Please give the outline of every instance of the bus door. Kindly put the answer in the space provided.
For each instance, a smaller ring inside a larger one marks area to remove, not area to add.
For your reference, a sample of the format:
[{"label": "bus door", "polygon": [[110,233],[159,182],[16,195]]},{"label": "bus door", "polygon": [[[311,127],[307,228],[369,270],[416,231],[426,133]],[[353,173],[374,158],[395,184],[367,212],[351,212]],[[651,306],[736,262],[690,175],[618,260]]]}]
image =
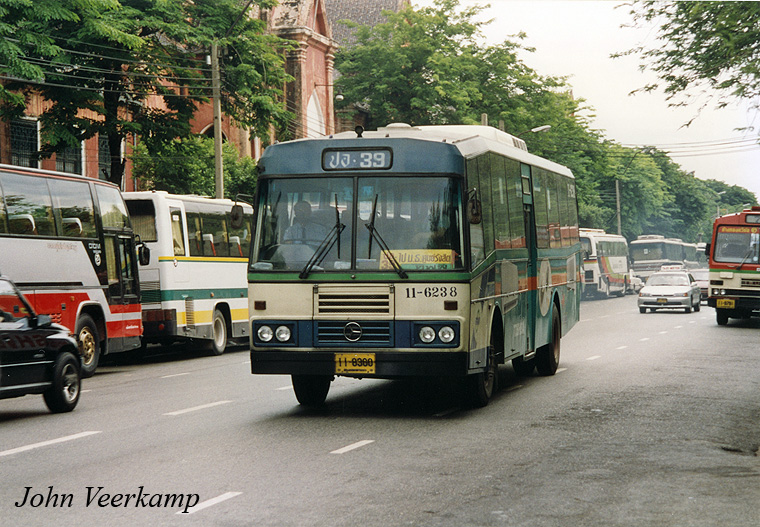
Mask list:
[{"label": "bus door", "polygon": [[535,329],[537,313],[538,292],[537,287],[538,283],[536,235],[533,203],[531,169],[529,165],[521,164],[521,175],[526,243],[528,252],[527,273],[528,282],[527,303],[525,314],[527,341],[527,351],[535,351]]},{"label": "bus door", "polygon": [[139,346],[142,332],[141,313],[139,301],[139,285],[136,271],[135,250],[132,238],[129,236],[106,233],[104,237],[106,250],[108,281],[108,302],[111,309],[112,317],[108,324],[108,334],[110,347],[109,352],[128,350]]}]

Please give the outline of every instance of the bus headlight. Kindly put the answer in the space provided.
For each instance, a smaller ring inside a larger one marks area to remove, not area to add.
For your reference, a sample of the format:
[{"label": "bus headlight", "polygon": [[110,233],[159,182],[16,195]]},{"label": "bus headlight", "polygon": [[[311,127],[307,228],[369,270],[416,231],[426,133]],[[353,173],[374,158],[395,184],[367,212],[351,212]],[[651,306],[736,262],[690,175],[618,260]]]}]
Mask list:
[{"label": "bus headlight", "polygon": [[274,333],[270,326],[261,326],[257,331],[257,336],[261,342],[270,342],[274,335]]},{"label": "bus headlight", "polygon": [[283,325],[278,327],[275,332],[276,339],[280,342],[288,342],[291,337],[291,331],[289,327]]},{"label": "bus headlight", "polygon": [[432,342],[435,338],[436,334],[435,330],[431,327],[427,326],[423,326],[419,331],[419,337],[422,342],[428,344]]},{"label": "bus headlight", "polygon": [[456,335],[455,331],[449,326],[444,326],[438,331],[438,336],[443,343],[449,344],[455,339]]}]

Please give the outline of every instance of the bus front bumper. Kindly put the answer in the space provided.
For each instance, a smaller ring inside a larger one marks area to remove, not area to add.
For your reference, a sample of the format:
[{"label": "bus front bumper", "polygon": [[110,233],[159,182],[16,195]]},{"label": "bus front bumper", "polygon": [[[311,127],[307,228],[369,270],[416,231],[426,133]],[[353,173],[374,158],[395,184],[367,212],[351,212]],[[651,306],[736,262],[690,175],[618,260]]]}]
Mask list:
[{"label": "bus front bumper", "polygon": [[[468,372],[468,355],[464,352],[369,352],[374,354],[375,373],[336,373],[336,355],[344,354],[349,350],[331,351],[262,351],[252,350],[251,355],[251,373],[256,374],[332,375],[340,375],[369,378],[432,377],[465,376]],[[367,353],[362,350],[356,353]]]}]

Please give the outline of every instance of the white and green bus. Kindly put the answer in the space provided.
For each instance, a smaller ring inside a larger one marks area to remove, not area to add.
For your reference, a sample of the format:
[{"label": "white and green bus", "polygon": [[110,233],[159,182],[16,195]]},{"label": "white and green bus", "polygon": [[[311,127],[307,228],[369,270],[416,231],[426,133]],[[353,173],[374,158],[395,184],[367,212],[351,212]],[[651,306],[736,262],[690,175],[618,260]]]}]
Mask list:
[{"label": "white and green bus", "polygon": [[580,239],[582,247],[583,259],[585,294],[589,296],[609,297],[613,295],[622,296],[631,288],[631,270],[627,240],[621,235],[607,233],[602,229],[580,229]]},{"label": "white and green bus", "polygon": [[360,129],[326,138],[285,142],[268,147],[260,161],[255,210],[256,226],[248,272],[252,374],[291,374],[296,397],[303,406],[323,405],[335,375],[368,378],[436,377],[465,383],[467,397],[475,407],[486,405],[496,389],[498,365],[511,361],[519,375],[556,373],[562,336],[578,321],[580,300],[580,249],[574,179],[569,169],[528,153],[522,140],[492,128],[480,126],[411,126],[396,124],[368,133]]},{"label": "white and green bus", "polygon": [[191,339],[201,341],[215,354],[222,354],[230,340],[248,338],[248,308],[246,271],[252,233],[251,228],[252,207],[245,206],[241,227],[234,229],[230,226],[229,215],[233,201],[223,200],[153,191],[123,193],[135,231],[150,250],[150,263],[138,269],[142,295],[143,343],[163,343]]}]

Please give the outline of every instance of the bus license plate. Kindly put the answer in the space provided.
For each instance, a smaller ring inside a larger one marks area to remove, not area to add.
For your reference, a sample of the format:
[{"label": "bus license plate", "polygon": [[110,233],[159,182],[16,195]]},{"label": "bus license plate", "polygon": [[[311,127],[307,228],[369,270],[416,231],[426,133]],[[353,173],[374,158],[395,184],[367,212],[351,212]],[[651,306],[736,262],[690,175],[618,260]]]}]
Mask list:
[{"label": "bus license plate", "polygon": [[734,309],[735,307],[735,301],[736,300],[732,299],[720,298],[722,299],[717,299],[716,306],[717,308],[728,309]]},{"label": "bus license plate", "polygon": [[375,369],[376,361],[374,353],[335,353],[335,374],[375,374]]}]

